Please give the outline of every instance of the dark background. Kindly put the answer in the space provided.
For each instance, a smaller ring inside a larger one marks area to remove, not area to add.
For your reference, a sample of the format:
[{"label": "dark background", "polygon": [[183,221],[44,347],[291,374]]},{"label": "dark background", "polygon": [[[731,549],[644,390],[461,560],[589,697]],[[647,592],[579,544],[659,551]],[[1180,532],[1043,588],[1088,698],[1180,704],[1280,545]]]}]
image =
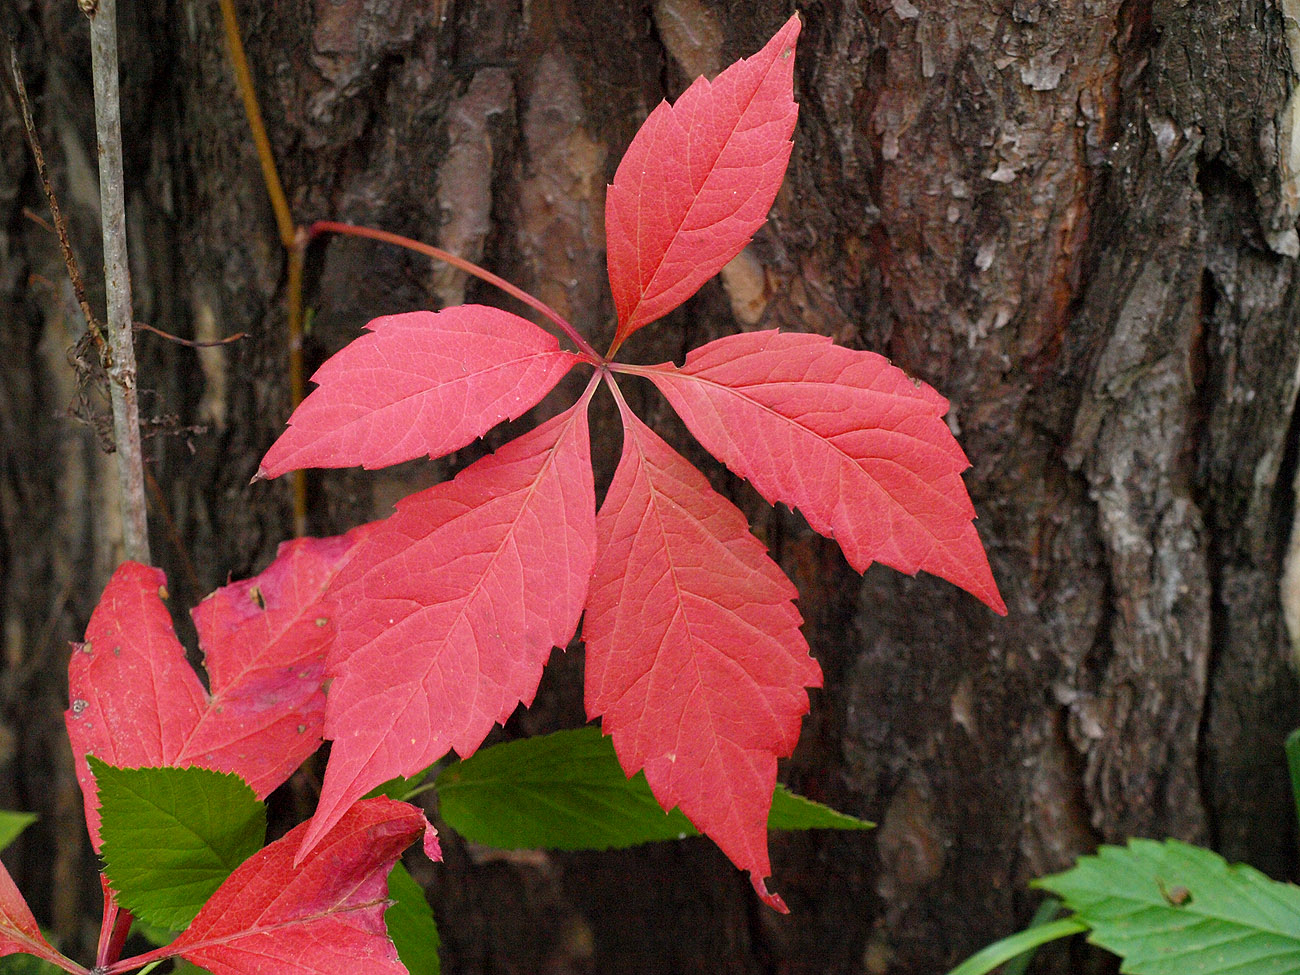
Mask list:
[{"label": "dark background", "polygon": [[[781,918],[756,902],[745,878],[702,840],[613,854],[501,857],[448,839],[446,865],[417,868],[442,927],[447,972],[935,973],[1026,921],[1037,900],[1025,883],[1105,841],[1166,834],[1206,843],[1281,878],[1295,867],[1294,826],[1280,743],[1300,717],[1278,586],[1292,518],[1300,332],[1296,319],[1300,150],[1291,150],[1295,70],[1283,20],[1292,0],[847,0],[800,4],[795,152],[770,222],[727,275],[628,345],[627,358],[657,362],[736,328],[792,327],[881,352],[952,399],[951,421],[974,465],[966,477],[1009,617],[932,578],[849,570],[835,546],[716,467],[706,466],[798,586],[807,637],[827,676],[783,778],[798,791],[882,824],[874,834],[774,836],[775,887],[794,911]],[[602,344],[612,334],[602,230],[604,188],[637,126],[657,100],[757,49],[792,12],[792,4],[706,0],[241,0],[238,7],[264,113],[295,218],[355,221],[443,244],[529,288]],[[188,338],[249,337],[200,353],[145,334],[138,341],[153,498],[153,548],[180,614],[215,585],[259,571],[292,528],[287,484],[248,482],[289,412],[283,257],[224,48],[216,0],[140,0],[120,5],[124,122],[136,318]],[[62,721],[67,655],[121,551],[111,466],[92,428],[68,417],[78,391],[65,353],[83,328],[51,235],[24,213],[47,214],[15,113],[4,103],[0,124],[0,805],[43,816],[7,861],[43,921],[70,946],[92,944],[99,908]],[[76,246],[93,283],[99,247],[87,25],[72,0],[3,0]],[[380,314],[504,296],[401,250],[335,239],[308,253],[309,368]],[[507,429],[443,462],[310,475],[310,530],[324,536],[369,519],[512,435]],[[581,723],[581,648],[554,659],[535,707],[512,720],[509,735]],[[656,394],[628,383],[635,406],[690,457],[705,460]],[[608,479],[619,442],[607,403],[597,405],[597,479]],[[308,773],[278,800],[286,816],[312,799]],[[1043,970],[1080,964],[1058,950]]]}]

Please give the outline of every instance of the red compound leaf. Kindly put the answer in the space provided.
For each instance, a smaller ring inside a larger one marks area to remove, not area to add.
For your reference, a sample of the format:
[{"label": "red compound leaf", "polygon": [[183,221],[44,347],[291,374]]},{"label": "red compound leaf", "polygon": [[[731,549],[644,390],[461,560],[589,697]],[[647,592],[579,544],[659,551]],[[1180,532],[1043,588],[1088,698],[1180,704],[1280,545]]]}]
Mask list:
[{"label": "red compound leaf", "polygon": [[370,526],[364,526],[342,537],[294,540],[281,546],[275,561],[257,577],[223,587],[204,600],[192,613],[210,681],[211,697],[181,757],[204,767],[238,772],[261,798],[282,783],[320,745],[325,714],[324,675],[326,657],[337,637],[337,609],[328,589]]}]

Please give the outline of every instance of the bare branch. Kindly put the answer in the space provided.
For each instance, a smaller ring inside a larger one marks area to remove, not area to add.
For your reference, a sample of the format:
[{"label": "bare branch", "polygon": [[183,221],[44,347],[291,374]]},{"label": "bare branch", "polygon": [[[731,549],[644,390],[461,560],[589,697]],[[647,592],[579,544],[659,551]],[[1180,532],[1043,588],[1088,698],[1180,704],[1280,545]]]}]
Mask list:
[{"label": "bare branch", "polygon": [[[57,236],[65,265],[78,303],[85,317],[88,328],[103,358],[107,350],[102,328],[88,303],[84,284],[76,258],[71,246],[66,224],[52,184],[28,99],[25,85],[17,58],[15,40],[5,32],[0,32],[0,51],[3,55],[7,72],[0,72],[4,86],[23,123],[25,134],[36,165],[38,175],[54,221],[54,232]],[[37,215],[24,211],[30,218],[44,224]]]},{"label": "bare branch", "polygon": [[127,246],[120,115],[115,0],[98,0],[89,13],[93,80],[98,148],[107,307],[106,319],[111,358],[107,370],[112,401],[127,558],[146,563],[150,562],[146,515],[147,505],[139,421]]}]

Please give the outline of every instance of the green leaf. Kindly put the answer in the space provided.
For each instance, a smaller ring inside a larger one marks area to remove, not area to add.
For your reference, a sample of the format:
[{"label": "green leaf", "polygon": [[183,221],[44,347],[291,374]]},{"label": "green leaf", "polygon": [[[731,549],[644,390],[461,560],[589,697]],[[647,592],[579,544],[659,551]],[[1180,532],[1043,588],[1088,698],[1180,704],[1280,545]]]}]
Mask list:
[{"label": "green leaf", "polygon": [[179,935],[178,931],[151,924],[136,917],[133,921],[130,933],[144,938],[147,942],[155,947],[163,947],[170,944]]},{"label": "green leaf", "polygon": [[388,933],[395,946],[401,961],[411,975],[440,975],[439,949],[440,941],[437,927],[423,891],[399,860],[388,877],[388,895],[393,902],[384,915]]},{"label": "green leaf", "polygon": [[32,813],[0,810],[0,851],[6,848],[14,842],[27,826],[36,821],[37,816]]},{"label": "green leaf", "polygon": [[46,960],[27,954],[12,954],[0,958],[0,975],[63,975],[63,969]]},{"label": "green leaf", "polygon": [[1089,930],[1087,926],[1076,918],[1065,918],[1033,926],[995,942],[968,958],[956,968],[950,971],[947,975],[985,975],[1002,965],[1049,942]]},{"label": "green leaf", "polygon": [[814,829],[867,830],[874,828],[875,824],[840,812],[830,807],[790,792],[778,782],[774,794],[768,822],[768,829],[782,831],[802,831]]},{"label": "green leaf", "polygon": [[232,870],[263,845],[266,827],[266,807],[240,777],[199,768],[117,769],[91,756],[89,762],[96,779],[100,803],[102,850],[106,874],[122,906],[149,924],[177,930],[185,928]]},{"label": "green leaf", "polygon": [[[541,848],[569,850],[621,848],[653,841],[678,839],[699,834],[680,811],[663,812],[641,773],[628,780],[618,761],[611,742],[594,725],[492,746],[442,770],[437,779],[440,815],[447,823],[471,841],[506,849]],[[778,786],[768,826],[775,829],[867,829],[872,825],[793,794]]]},{"label": "green leaf", "polygon": [[1231,972],[1236,975],[1290,975],[1300,970],[1300,887],[1273,881],[1247,865],[1230,865],[1214,853],[1174,840],[1158,841],[1135,839],[1126,847],[1102,847],[1095,856],[1082,857],[1073,869],[1034,882],[1060,896],[1081,922],[1093,929],[1088,940],[1124,958],[1121,971],[1135,975],[1212,975]]},{"label": "green leaf", "polygon": [[397,776],[382,783],[364,795],[363,799],[375,798],[381,796],[385,796],[396,801],[405,801],[418,791],[424,791],[421,787],[424,781],[434,766],[432,765],[410,777]]},{"label": "green leaf", "polygon": [[[1028,928],[1040,927],[1056,920],[1063,904],[1056,898],[1049,897],[1042,901],[1028,924]],[[1025,975],[1036,954],[1037,944],[1034,947],[1010,960],[1003,969],[1001,975]],[[1076,918],[1067,919],[1082,924]]]}]

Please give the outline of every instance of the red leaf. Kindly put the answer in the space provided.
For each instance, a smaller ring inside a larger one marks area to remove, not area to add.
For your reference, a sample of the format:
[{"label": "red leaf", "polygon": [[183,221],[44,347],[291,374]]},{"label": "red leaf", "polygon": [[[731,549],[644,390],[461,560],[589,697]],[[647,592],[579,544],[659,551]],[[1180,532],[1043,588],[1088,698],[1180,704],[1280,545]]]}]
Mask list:
[{"label": "red leaf", "polygon": [[916,383],[878,354],[841,348],[823,336],[769,331],[726,336],[691,352],[680,370],[669,362],[644,371],[668,399],[700,443],[737,474],[751,481],[766,499],[799,508],[815,531],[838,540],[851,566],[862,572],[875,560],[910,574],[923,569],[968,590],[1000,614],[1006,611],[972,520],[976,516],[960,475],[970,464],[942,418],[949,403],[929,386]]},{"label": "red leaf", "polygon": [[711,83],[699,77],[673,105],[661,101],[642,125],[619,165],[605,202],[609,278],[619,318],[615,348],[636,330],[675,309],[741,251],[766,218],[785,174],[797,112],[793,97],[793,50],[801,25],[796,14],[756,55],[732,64]]},{"label": "red leaf", "polygon": [[241,775],[261,797],[273,790],[319,745],[325,703],[321,690],[326,653],[336,634],[332,611],[322,596],[359,537],[359,531],[339,538],[299,540],[282,545],[276,560],[258,577],[218,590],[194,612],[213,691],[205,693],[174,634],[170,615],[163,603],[165,579],[161,570],[127,561],[116,570],[90,620],[85,643],[74,647],[69,666],[70,707],[65,715],[93,845],[98,851],[98,806],[94,782],[85,759],[88,753],[121,767],[195,765]]},{"label": "red leaf", "polygon": [[166,579],[161,570],[128,561],[117,568],[90,619],[84,643],[74,646],[69,665],[70,706],[64,718],[76,763],[77,777],[82,789],[88,827],[95,851],[99,852],[99,818],[95,784],[85,759],[88,752],[116,766],[156,766],[176,764],[206,704],[206,695],[173,632],[171,618],[162,601]]},{"label": "red leaf", "polygon": [[414,807],[382,797],[354,804],[302,863],[293,862],[308,824],[303,823],[238,866],[165,953],[177,954],[217,975],[353,975],[358,972],[406,975],[386,931],[383,914],[388,905],[386,877],[399,856],[428,826],[423,814]]},{"label": "red leaf", "polygon": [[590,391],[576,406],[462,471],[456,478],[400,501],[394,515],[374,528],[339,581],[340,641],[330,660],[331,685],[326,714],[326,736],[334,740],[320,802],[304,849],[308,849],[354,799],[391,777],[416,773],[453,748],[463,757],[473,753],[495,722],[503,722],[520,702],[530,703],[551,648],[567,644],[574,634],[586,596],[595,549],[594,500],[586,409]]},{"label": "red leaf", "polygon": [[801,618],[793,604],[795,589],[749,531],[743,514],[713,490],[701,474],[630,413],[620,398],[626,440],[619,466],[597,519],[598,552],[585,624],[587,713],[601,719],[629,776],[642,767],[658,802],[667,809],[677,806],[739,866],[749,871],[756,890],[771,905],[782,911],[785,905],[764,887],[770,871],[765,825],[776,777],[776,759],[792,752],[809,702],[804,687],[821,685],[821,674],[799,630]]},{"label": "red leaf", "polygon": [[259,576],[218,589],[192,611],[210,682],[211,698],[181,757],[203,767],[240,773],[260,798],[281,784],[320,745],[326,699],[322,688],[326,656],[336,637],[336,607],[327,590],[368,526],[343,536],[321,539],[304,538],[282,544],[274,561]]},{"label": "red leaf", "polygon": [[438,457],[465,446],[503,420],[516,418],[541,400],[579,359],[560,348],[555,337],[517,315],[482,305],[464,305],[437,312],[422,311],[377,318],[366,326],[372,332],[362,335],[324,363],[311,379],[319,385],[296,409],[286,430],[267,453],[257,474],[270,479],[297,468],[362,466],[375,469],[421,456]]},{"label": "red leaf", "polygon": [[30,954],[56,963],[63,958],[43,937],[29,907],[22,896],[4,865],[0,862],[0,956],[22,953]]}]

